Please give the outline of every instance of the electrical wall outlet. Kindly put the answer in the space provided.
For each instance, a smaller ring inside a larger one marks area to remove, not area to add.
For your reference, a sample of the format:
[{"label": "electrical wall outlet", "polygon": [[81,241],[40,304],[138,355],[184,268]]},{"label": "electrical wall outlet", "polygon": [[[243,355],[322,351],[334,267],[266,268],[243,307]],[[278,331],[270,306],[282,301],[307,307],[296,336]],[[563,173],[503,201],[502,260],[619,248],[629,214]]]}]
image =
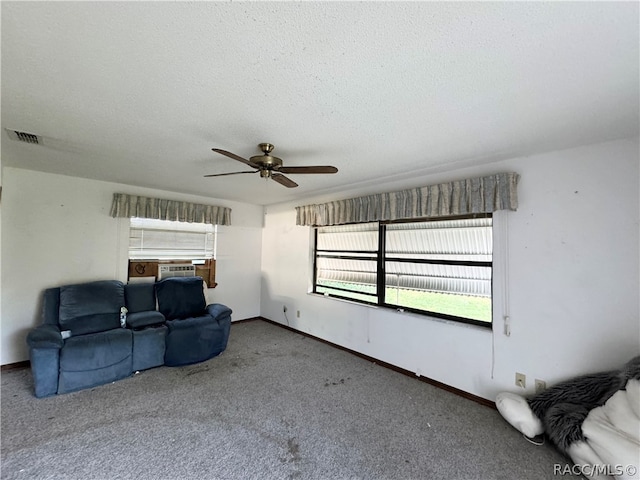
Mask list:
[{"label": "electrical wall outlet", "polygon": [[283,305],[283,312],[286,313],[287,311],[287,306],[285,305]]},{"label": "electrical wall outlet", "polygon": [[535,379],[535,392],[536,394],[541,392],[545,390],[546,388],[546,382],[542,380],[538,379]]},{"label": "electrical wall outlet", "polygon": [[300,310],[297,310],[297,315],[296,313],[297,318],[300,318]]},{"label": "electrical wall outlet", "polygon": [[515,377],[515,385],[521,388],[525,389],[526,387],[526,375],[521,373],[516,372]]}]

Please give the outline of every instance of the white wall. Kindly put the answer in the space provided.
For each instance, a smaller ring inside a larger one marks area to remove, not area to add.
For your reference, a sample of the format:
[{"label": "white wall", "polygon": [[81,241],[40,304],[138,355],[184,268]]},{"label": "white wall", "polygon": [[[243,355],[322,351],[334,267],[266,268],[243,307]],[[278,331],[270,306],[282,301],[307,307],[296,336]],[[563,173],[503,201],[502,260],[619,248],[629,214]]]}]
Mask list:
[{"label": "white wall", "polygon": [[[2,205],[1,197],[2,189],[2,175],[3,171],[2,162],[2,157],[0,153],[0,252],[2,248],[2,217],[1,219]],[[2,268],[2,255],[0,254],[0,300],[2,294],[2,274],[1,276]],[[1,299],[0,301],[0,325],[1,327],[2,309],[2,304]],[[3,349],[0,341],[0,358],[2,358],[2,353]],[[0,330],[0,336],[1,334],[1,328]]]},{"label": "white wall", "polygon": [[261,231],[263,219],[263,207],[212,198],[200,197],[98,181],[5,167],[3,172],[1,261],[2,265],[1,361],[4,364],[26,360],[28,356],[25,341],[27,331],[39,322],[40,297],[43,289],[64,284],[101,279],[119,279],[126,282],[128,221],[110,218],[109,211],[113,192],[117,192],[227,206],[232,208],[232,226],[220,228],[218,247],[217,276],[218,287],[208,291],[208,300],[227,304],[234,312],[232,318],[236,320],[258,316],[260,312],[260,281]]},{"label": "white wall", "polygon": [[[617,367],[640,352],[639,271],[639,171],[638,138],[634,138],[498,162],[480,167],[462,169],[376,187],[381,192],[504,171],[515,171],[521,175],[518,191],[520,204],[518,212],[497,212],[494,217],[494,331],[416,315],[391,311],[307,294],[311,276],[309,227],[296,227],[294,206],[328,200],[321,198],[267,207],[262,242],[262,315],[283,324],[287,323],[281,308],[287,304],[289,322],[292,327],[493,401],[497,392],[514,389],[515,371],[527,374],[527,392],[531,394],[535,377],[551,383],[582,373]],[[503,335],[503,317],[507,312],[511,319],[511,336]],[[347,198],[372,191],[354,191],[332,197]],[[506,284],[508,296],[502,295]]]}]

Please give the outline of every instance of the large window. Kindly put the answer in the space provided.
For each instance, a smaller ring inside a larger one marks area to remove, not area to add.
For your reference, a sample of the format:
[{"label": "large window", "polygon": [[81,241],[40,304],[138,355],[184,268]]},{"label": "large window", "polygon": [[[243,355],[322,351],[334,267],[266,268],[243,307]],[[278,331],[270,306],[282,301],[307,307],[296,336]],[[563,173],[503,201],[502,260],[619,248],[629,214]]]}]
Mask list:
[{"label": "large window", "polygon": [[375,223],[321,227],[316,229],[314,283],[314,293],[427,314],[434,316],[489,326],[492,320],[492,217],[488,215],[481,217],[410,222]]}]

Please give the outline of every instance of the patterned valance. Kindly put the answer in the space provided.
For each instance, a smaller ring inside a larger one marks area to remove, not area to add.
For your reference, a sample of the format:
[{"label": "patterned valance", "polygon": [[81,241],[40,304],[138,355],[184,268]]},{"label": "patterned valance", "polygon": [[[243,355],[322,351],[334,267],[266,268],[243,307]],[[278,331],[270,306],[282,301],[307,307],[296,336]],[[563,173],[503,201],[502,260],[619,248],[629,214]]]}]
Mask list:
[{"label": "patterned valance", "polygon": [[198,204],[187,202],[152,198],[118,193],[114,192],[110,215],[114,217],[135,217],[187,222],[192,223],[202,223],[222,225],[230,225],[231,209],[226,207]]},{"label": "patterned valance", "polygon": [[297,217],[296,225],[311,226],[322,226],[405,219],[437,217],[491,212],[504,209],[517,210],[517,185],[519,178],[518,173],[500,173],[493,175],[444,183],[394,192],[371,195],[319,204],[296,207]]}]

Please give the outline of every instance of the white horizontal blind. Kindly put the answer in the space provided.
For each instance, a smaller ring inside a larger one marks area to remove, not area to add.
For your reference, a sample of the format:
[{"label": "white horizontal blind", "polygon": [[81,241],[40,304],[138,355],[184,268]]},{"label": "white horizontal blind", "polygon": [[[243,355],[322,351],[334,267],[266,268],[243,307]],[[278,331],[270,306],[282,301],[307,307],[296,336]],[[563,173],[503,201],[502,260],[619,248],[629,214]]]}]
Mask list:
[{"label": "white horizontal blind", "polygon": [[[387,283],[398,288],[406,288],[463,295],[474,295],[491,297],[492,268],[481,262],[492,262],[492,217],[441,221],[389,224],[386,228],[385,256],[386,260],[385,270]],[[452,264],[445,262],[464,262],[464,264]],[[431,263],[420,263],[428,260]]]},{"label": "white horizontal blind", "polygon": [[134,217],[130,219],[129,252],[129,259],[138,260],[144,259],[153,260],[190,260],[215,258],[216,240],[216,226],[210,224],[160,220]]}]

